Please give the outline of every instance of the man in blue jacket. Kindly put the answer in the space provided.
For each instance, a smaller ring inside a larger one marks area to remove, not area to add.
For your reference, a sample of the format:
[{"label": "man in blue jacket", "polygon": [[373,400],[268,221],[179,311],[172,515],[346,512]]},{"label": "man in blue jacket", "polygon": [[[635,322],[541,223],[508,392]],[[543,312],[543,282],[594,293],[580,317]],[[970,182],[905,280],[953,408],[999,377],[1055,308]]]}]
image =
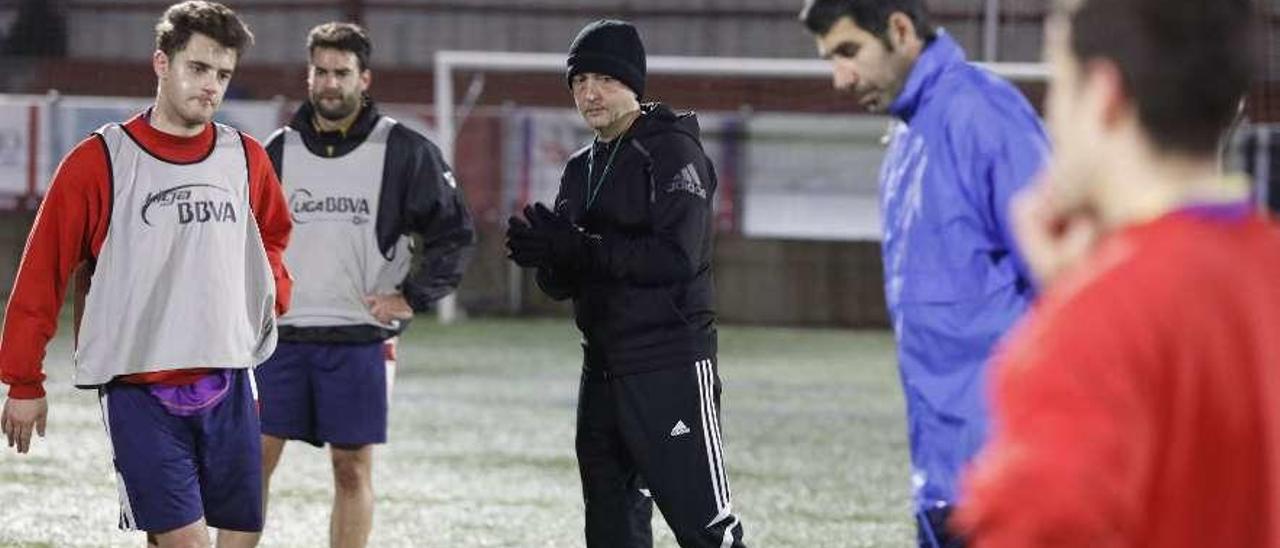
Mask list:
[{"label": "man in blue jacket", "polygon": [[922,0],[809,0],[799,18],[816,38],[819,54],[831,62],[834,86],[850,93],[869,112],[886,112],[896,119],[879,180],[884,221],[882,246],[887,303],[896,337],[908,418],[915,506],[921,547],[962,546],[962,540],[947,532],[947,519],[956,500],[959,473],[984,442],[988,425],[984,395],[985,366],[995,344],[1025,310],[1033,297],[1028,272],[1016,251],[1008,220],[1010,198],[1035,176],[1048,156],[1048,143],[1037,115],[1020,92],[1009,83],[966,62],[964,52],[950,36],[929,24]]}]

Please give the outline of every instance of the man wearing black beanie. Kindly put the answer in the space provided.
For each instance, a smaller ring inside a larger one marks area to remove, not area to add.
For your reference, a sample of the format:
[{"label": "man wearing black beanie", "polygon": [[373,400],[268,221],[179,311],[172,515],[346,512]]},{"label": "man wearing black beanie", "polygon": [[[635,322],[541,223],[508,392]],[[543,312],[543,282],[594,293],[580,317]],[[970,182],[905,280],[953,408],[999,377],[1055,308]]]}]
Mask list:
[{"label": "man wearing black beanie", "polygon": [[571,43],[566,76],[576,107],[595,134],[595,141],[569,158],[553,208],[540,203],[524,208],[524,218],[511,217],[507,234],[510,258],[523,267],[536,268],[539,287],[554,300],[573,299],[575,320],[583,336],[584,359],[578,406],[576,448],[586,508],[586,539],[588,548],[651,548],[652,502],[657,503],[681,547],[743,547],[743,527],[731,508],[729,486],[722,456],[712,279],[712,202],[717,183],[714,168],[702,148],[697,116],[656,103],[638,103],[644,94],[646,65],[643,45],[634,26],[622,21],[604,20],[588,24]]},{"label": "man wearing black beanie", "polygon": [[646,54],[636,28],[625,21],[609,20],[599,20],[585,26],[570,45],[567,76],[571,83],[576,74],[592,72],[612,76],[632,90],[639,100],[644,97],[646,70]]}]

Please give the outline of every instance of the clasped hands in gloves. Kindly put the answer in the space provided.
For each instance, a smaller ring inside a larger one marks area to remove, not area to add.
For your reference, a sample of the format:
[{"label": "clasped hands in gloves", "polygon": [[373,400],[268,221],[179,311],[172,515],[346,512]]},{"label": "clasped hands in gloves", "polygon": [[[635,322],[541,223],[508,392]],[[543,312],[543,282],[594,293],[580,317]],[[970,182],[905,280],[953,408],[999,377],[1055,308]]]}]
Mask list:
[{"label": "clasped hands in gloves", "polygon": [[589,235],[566,218],[554,212],[541,202],[523,208],[524,220],[517,216],[510,216],[508,223],[507,235],[508,258],[523,267],[542,268],[553,268],[563,270],[577,270],[587,258]]}]

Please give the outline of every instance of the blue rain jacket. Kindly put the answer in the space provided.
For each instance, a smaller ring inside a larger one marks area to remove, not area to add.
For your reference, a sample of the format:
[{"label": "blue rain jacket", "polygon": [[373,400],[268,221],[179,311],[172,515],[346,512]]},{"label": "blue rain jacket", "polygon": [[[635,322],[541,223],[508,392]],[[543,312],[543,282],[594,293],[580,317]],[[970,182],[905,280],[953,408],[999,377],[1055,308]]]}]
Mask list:
[{"label": "blue rain jacket", "polygon": [[1025,310],[1033,297],[1028,270],[1016,251],[1009,220],[1009,198],[1035,178],[1048,157],[1048,143],[1039,118],[1023,95],[1013,85],[966,61],[962,48],[941,30],[918,59],[889,111],[896,119],[880,177],[885,285],[888,308],[897,341],[900,375],[906,399],[915,506],[920,511],[956,502],[961,471],[983,444],[988,428],[985,386],[987,361],[995,345]]}]

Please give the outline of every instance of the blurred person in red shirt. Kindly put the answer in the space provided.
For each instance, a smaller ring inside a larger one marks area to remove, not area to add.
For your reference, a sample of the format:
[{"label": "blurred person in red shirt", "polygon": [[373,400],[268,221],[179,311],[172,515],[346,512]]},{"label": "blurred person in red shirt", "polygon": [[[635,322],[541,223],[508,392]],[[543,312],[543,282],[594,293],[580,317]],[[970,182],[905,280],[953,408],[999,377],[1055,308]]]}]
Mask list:
[{"label": "blurred person in red shirt", "polygon": [[1060,0],[1046,24],[1045,54],[1052,76],[1046,111],[1056,155],[1045,178],[1015,199],[1015,228],[1022,248],[1045,293],[1000,351],[993,374],[994,435],[968,474],[957,522],[977,547],[1280,546],[1280,294],[1280,230],[1248,201],[1247,184],[1220,172],[1219,148],[1250,82],[1257,50],[1256,13],[1248,0]]}]

